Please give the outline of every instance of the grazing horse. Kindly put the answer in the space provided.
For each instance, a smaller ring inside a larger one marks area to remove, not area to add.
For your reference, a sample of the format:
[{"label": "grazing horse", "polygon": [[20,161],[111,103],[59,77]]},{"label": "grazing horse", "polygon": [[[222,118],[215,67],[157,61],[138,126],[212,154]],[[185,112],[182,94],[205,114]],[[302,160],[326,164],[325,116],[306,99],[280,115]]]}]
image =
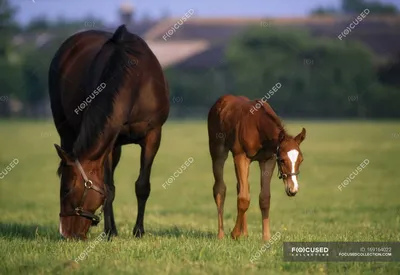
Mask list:
[{"label": "grazing horse", "polygon": [[[231,234],[232,239],[236,239],[241,235],[248,236],[246,214],[250,202],[250,187],[248,182],[249,166],[252,161],[258,161],[261,172],[261,191],[259,197],[259,205],[262,215],[263,240],[270,240],[269,218],[270,198],[270,183],[276,161],[278,168],[278,176],[283,179],[287,196],[294,196],[298,190],[297,176],[299,172],[299,167],[303,159],[299,146],[306,136],[306,130],[303,128],[301,133],[294,138],[287,133],[278,117],[267,102],[256,100],[251,102],[247,97],[227,95],[218,99],[209,111],[208,119],[209,148],[212,161],[212,167],[215,180],[213,188],[213,194],[218,212],[218,239],[224,238],[223,223],[223,211],[226,192],[226,187],[223,177],[223,168],[230,150],[234,160],[237,183],[237,217],[235,226]],[[260,106],[256,110],[255,105]]]},{"label": "grazing horse", "polygon": [[144,40],[128,31],[123,24],[114,33],[94,30],[85,31],[72,35],[60,46],[51,63],[49,71],[49,92],[54,122],[61,140],[61,146],[55,145],[58,155],[61,159],[58,172],[61,179],[60,192],[60,215],[59,232],[65,238],[86,239],[86,235],[91,225],[97,225],[100,219],[95,213],[99,207],[104,213],[104,229],[109,238],[117,233],[112,206],[115,194],[114,171],[120,159],[122,145],[137,144],[141,145],[140,174],[135,184],[138,211],[133,233],[138,238],[144,234],[143,222],[146,203],[150,193],[150,177],[152,165],[160,145],[162,128],[169,115],[169,92],[167,82],[159,62]]}]

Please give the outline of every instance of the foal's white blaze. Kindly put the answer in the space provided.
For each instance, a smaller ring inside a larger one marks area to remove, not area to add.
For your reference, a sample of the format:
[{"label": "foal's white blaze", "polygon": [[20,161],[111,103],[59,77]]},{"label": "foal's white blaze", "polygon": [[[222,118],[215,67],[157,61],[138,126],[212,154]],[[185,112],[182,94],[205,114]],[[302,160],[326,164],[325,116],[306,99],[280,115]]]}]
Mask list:
[{"label": "foal's white blaze", "polygon": [[[295,173],[295,165],[297,161],[299,153],[297,150],[294,149],[290,151],[287,154],[291,162],[292,167],[291,169],[291,173]],[[296,175],[292,175],[291,178],[294,184],[293,191],[293,192],[297,192],[298,190],[298,186],[297,177]]]}]

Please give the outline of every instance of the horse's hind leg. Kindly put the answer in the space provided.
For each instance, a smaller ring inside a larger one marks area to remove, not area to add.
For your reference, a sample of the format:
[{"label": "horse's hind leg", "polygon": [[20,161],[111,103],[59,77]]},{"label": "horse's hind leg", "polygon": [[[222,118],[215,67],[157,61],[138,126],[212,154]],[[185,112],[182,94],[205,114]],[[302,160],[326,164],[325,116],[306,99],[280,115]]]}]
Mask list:
[{"label": "horse's hind leg", "polygon": [[215,181],[213,188],[213,194],[215,202],[217,206],[218,216],[218,239],[224,238],[223,217],[224,205],[226,193],[226,186],[223,179],[223,173],[224,165],[228,155],[229,151],[223,145],[211,146],[210,144],[210,151],[212,159],[212,163],[213,173]]},{"label": "horse's hind leg", "polygon": [[108,193],[106,203],[104,207],[104,232],[108,235],[109,239],[113,236],[117,236],[118,235],[115,223],[114,215],[113,210],[113,203],[115,196],[114,173],[115,169],[119,162],[121,155],[121,147],[115,147],[112,152],[109,156],[108,163],[107,163],[109,167],[107,167],[111,173],[107,177],[106,181]]},{"label": "horse's hind leg", "polygon": [[231,233],[232,238],[236,239],[240,236],[243,231],[245,219],[245,214],[250,204],[250,200],[249,185],[248,180],[250,160],[243,154],[234,156],[234,160],[236,176],[239,183],[238,189],[237,206],[237,218],[235,226]]},{"label": "horse's hind leg", "polygon": [[158,151],[161,139],[161,127],[149,131],[145,138],[139,143],[141,147],[140,173],[135,185],[135,189],[137,200],[138,210],[136,223],[133,230],[134,237],[142,237],[144,233],[144,214],[147,200],[150,194],[150,177],[153,161]]}]

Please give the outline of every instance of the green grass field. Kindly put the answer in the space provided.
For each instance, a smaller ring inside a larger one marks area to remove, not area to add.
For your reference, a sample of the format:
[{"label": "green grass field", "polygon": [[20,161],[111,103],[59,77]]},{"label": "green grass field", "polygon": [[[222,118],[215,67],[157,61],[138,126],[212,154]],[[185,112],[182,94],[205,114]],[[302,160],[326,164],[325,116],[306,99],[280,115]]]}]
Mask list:
[{"label": "green grass field", "polygon": [[[231,240],[229,235],[234,225],[236,214],[236,183],[231,156],[227,161],[225,176],[228,189],[225,207],[225,239],[216,240],[217,226],[217,213],[212,194],[213,182],[205,122],[189,122],[181,123],[170,121],[165,125],[161,147],[155,161],[151,178],[152,188],[145,215],[145,229],[147,233],[143,239],[134,239],[131,233],[136,217],[136,201],[134,186],[139,170],[139,146],[133,145],[124,147],[120,164],[116,171],[116,195],[114,209],[119,235],[110,242],[101,242],[94,247],[85,259],[76,264],[73,260],[79,256],[102,231],[103,222],[96,228],[92,228],[88,242],[61,242],[58,231],[59,195],[59,181],[56,175],[58,160],[53,144],[60,142],[52,122],[37,122],[1,121],[0,126],[0,172],[16,157],[20,162],[0,183],[0,274],[254,274],[400,274],[400,263],[299,263],[283,262],[282,242],[287,241],[400,241],[399,157],[400,153],[400,123],[390,122],[285,122],[291,135],[299,133],[303,125],[307,130],[307,138],[301,146],[305,159],[301,167],[300,190],[296,197],[290,198],[285,194],[282,182],[274,175],[272,185],[271,224],[271,236],[279,232],[282,237],[255,262],[251,264],[250,259],[263,245],[261,238],[261,215],[258,207],[259,173],[257,162],[252,164],[250,180],[252,201],[248,211],[249,239]],[[341,192],[337,187],[365,158],[370,161],[367,167],[347,186]],[[190,156],[195,160],[189,168],[166,189],[161,186]]]}]

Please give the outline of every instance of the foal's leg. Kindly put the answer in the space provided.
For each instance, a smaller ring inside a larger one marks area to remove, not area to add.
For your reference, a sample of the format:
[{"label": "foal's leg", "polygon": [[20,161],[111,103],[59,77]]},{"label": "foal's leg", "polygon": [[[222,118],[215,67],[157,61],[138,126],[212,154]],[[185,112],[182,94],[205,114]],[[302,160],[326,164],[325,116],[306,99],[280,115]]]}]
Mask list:
[{"label": "foal's leg", "polygon": [[137,200],[138,210],[136,223],[133,229],[133,233],[135,237],[142,237],[144,233],[144,214],[147,200],[150,194],[150,177],[152,164],[155,157],[159,148],[161,137],[161,127],[152,130],[148,132],[145,138],[140,142],[141,150],[141,161],[140,173],[138,178],[135,184],[135,189]]},{"label": "foal's leg", "polygon": [[259,162],[261,177],[261,189],[259,197],[259,206],[261,210],[262,218],[262,222],[263,240],[267,242],[270,238],[269,216],[270,202],[271,195],[270,190],[270,185],[271,179],[276,163],[276,158],[273,156],[272,158],[264,162]]},{"label": "foal's leg", "polygon": [[225,198],[226,194],[226,186],[223,179],[223,173],[224,165],[228,155],[229,150],[226,150],[222,145],[214,148],[210,147],[210,151],[212,159],[212,165],[214,178],[215,180],[213,188],[213,195],[215,202],[217,206],[218,216],[218,239],[222,239],[224,236],[223,215]]},{"label": "foal's leg", "polygon": [[115,196],[114,173],[115,169],[119,162],[121,155],[121,147],[116,147],[110,154],[108,160],[108,167],[105,168],[108,169],[112,172],[107,175],[106,183],[107,187],[107,199],[104,208],[104,232],[109,236],[109,240],[113,236],[118,236],[114,218],[113,207],[113,203]]},{"label": "foal's leg", "polygon": [[240,235],[242,231],[243,225],[245,220],[244,216],[249,206],[250,202],[250,198],[248,178],[250,161],[243,153],[234,157],[235,170],[237,179],[239,183],[239,190],[237,200],[237,218],[236,223],[231,235],[233,239],[237,239]]},{"label": "foal's leg", "polygon": [[[248,236],[247,218],[247,214],[245,212],[243,215],[243,221],[241,229],[241,234],[246,237]],[[239,195],[240,189],[240,185],[238,181],[237,186],[237,195]],[[250,195],[250,186],[248,183],[248,191]]]}]

